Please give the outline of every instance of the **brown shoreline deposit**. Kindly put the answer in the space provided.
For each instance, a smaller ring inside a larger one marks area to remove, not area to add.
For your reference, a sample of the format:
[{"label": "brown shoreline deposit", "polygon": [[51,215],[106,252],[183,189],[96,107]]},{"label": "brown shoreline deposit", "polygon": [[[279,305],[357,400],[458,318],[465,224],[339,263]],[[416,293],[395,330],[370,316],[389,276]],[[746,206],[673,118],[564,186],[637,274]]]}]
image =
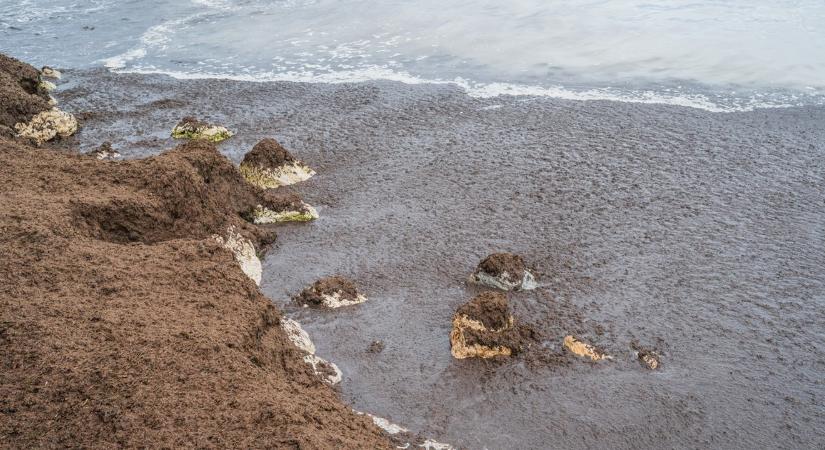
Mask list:
[{"label": "brown shoreline deposit", "polygon": [[369,418],[353,412],[304,360],[306,353],[293,345],[280,325],[282,315],[241,270],[231,254],[212,238],[232,227],[259,250],[267,246],[275,235],[243,221],[239,215],[260,202],[260,192],[244,183],[234,166],[207,141],[193,141],[145,160],[99,161],[87,156],[25,145],[0,136],[0,305],[0,441],[18,447],[71,447],[390,448],[389,441]]},{"label": "brown shoreline deposit", "polygon": [[352,281],[340,276],[331,276],[320,279],[305,289],[295,297],[295,301],[305,306],[320,306],[330,308],[335,308],[363,303],[368,299],[363,294],[359,292],[356,286]]},{"label": "brown shoreline deposit", "polygon": [[519,353],[528,346],[532,340],[532,330],[528,327],[517,324],[510,311],[506,295],[499,292],[485,292],[480,294],[467,303],[458,308],[452,319],[452,329],[450,333],[451,353],[456,359],[463,359],[472,357],[489,358],[500,356],[511,356]]}]

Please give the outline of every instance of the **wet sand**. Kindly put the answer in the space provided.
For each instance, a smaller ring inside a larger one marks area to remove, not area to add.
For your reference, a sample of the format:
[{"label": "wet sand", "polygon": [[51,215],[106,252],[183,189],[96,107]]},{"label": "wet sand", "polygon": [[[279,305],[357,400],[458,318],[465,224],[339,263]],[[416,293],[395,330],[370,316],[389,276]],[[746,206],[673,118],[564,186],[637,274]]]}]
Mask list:
[{"label": "wet sand", "polygon": [[[236,164],[260,138],[274,137],[319,174],[294,187],[322,216],[315,223],[277,227],[280,238],[264,261],[262,290],[290,316],[303,323],[322,356],[338,364],[345,376],[340,388],[347,403],[444,442],[468,448],[651,448],[656,447],[781,448],[820,447],[825,441],[823,408],[825,361],[825,162],[825,108],[800,108],[717,114],[683,107],[511,97],[474,100],[453,87],[380,82],[348,85],[177,80],[162,76],[115,75],[100,71],[67,71],[57,93],[61,106],[84,120],[76,142],[89,151],[107,139],[127,158],[145,157],[172,146],[168,133],[181,116],[191,115],[226,126],[238,134],[219,146]],[[505,362],[451,359],[448,338],[453,311],[479,291],[464,282],[479,260],[496,250],[518,253],[538,272],[539,290],[510,294],[514,314],[546,336],[534,355]],[[301,308],[288,299],[320,277],[334,274],[349,277],[370,297],[367,304],[331,311]],[[594,364],[559,354],[563,336],[572,332],[606,349],[616,360]],[[635,360],[632,341],[661,350],[662,370],[650,373]],[[380,354],[366,351],[375,339],[385,344]]]}]

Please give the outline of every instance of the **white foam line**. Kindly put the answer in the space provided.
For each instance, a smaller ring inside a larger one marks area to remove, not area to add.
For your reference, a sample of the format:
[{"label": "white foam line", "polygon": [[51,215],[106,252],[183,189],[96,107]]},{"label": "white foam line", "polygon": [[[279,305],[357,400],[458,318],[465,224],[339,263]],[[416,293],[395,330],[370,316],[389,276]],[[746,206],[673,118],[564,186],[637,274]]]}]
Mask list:
[{"label": "white foam line", "polygon": [[725,113],[751,111],[757,108],[785,108],[797,105],[782,103],[770,103],[751,99],[742,105],[728,106],[717,104],[704,95],[666,94],[653,91],[635,91],[624,93],[609,89],[570,90],[563,87],[544,87],[503,83],[472,83],[459,77],[453,80],[425,79],[384,67],[324,73],[290,71],[278,73],[274,72],[232,75],[206,72],[188,72],[161,70],[154,68],[134,68],[125,70],[121,67],[113,67],[119,73],[162,74],[178,79],[226,79],[239,81],[260,82],[288,81],[295,82],[341,84],[383,80],[400,82],[413,85],[424,84],[455,85],[463,89],[469,96],[479,98],[491,98],[505,95],[535,97],[550,97],[570,100],[589,101],[612,101],[633,103],[673,105],[700,109],[712,112]]}]

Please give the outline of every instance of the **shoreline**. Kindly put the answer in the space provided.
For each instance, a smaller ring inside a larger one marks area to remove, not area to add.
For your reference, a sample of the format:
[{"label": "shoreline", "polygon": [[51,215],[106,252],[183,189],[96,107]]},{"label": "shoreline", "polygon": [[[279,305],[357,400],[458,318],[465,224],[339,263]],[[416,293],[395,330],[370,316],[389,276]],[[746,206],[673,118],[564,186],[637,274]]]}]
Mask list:
[{"label": "shoreline", "polygon": [[[342,392],[345,403],[461,447],[517,445],[538,446],[550,441],[574,448],[598,445],[655,447],[713,442],[740,445],[773,442],[815,443],[821,436],[814,413],[816,403],[805,403],[805,394],[818,392],[810,377],[825,347],[802,323],[816,309],[816,292],[823,280],[808,269],[821,261],[821,243],[803,231],[816,221],[816,157],[823,148],[822,107],[715,114],[675,106],[512,98],[472,99],[453,87],[380,82],[338,85],[308,85],[286,82],[250,83],[221,80],[176,80],[162,76],[119,75],[97,71],[69,71],[57,91],[63,107],[78,115],[83,125],[75,143],[85,151],[108,139],[127,159],[148,157],[169,147],[168,131],[185,110],[239,132],[220,147],[235,164],[260,138],[274,136],[320,173],[297,189],[322,215],[317,224],[280,226],[277,250],[264,259],[262,291],[312,335],[320,354],[339,364],[344,372]],[[462,281],[481,256],[503,245],[537,262],[544,281],[539,292],[519,294],[513,308],[553,337],[573,326],[618,356],[618,362],[597,368],[575,361],[526,368],[514,363],[490,367],[471,361],[453,363],[445,346],[451,312],[474,291]],[[341,271],[366,288],[371,300],[355,309],[328,314],[310,314],[287,300],[315,278]],[[642,375],[625,345],[633,339],[660,343],[666,350],[666,368],[654,377]],[[801,357],[791,343],[809,341],[815,357],[796,374],[778,360],[739,360],[739,355],[763,354],[765,349]],[[764,284],[757,274],[772,271],[771,260],[781,261],[808,283],[801,293],[785,289],[780,275]],[[749,389],[761,395],[754,419],[734,414],[751,404]],[[769,311],[786,303],[800,305],[778,323]],[[363,352],[374,338],[386,342],[386,350],[376,355]],[[729,366],[741,372],[743,385],[725,377]],[[786,248],[768,246],[758,227],[773,231],[769,238]],[[738,262],[740,252],[758,263],[759,271]],[[465,403],[475,409],[465,419],[455,408]],[[772,411],[768,403],[786,404],[788,396],[799,400]],[[713,341],[717,345],[710,353],[695,350]],[[641,421],[651,424],[649,433],[633,428]],[[754,424],[773,420],[778,426],[759,429]],[[731,230],[728,222],[748,224],[744,230]],[[587,312],[588,319],[576,323],[577,312]],[[712,399],[724,392],[728,405]],[[743,344],[736,342],[738,334],[751,337]],[[504,428],[508,437],[488,432]],[[778,375],[765,379],[766,368]],[[790,331],[778,332],[790,320]]]}]

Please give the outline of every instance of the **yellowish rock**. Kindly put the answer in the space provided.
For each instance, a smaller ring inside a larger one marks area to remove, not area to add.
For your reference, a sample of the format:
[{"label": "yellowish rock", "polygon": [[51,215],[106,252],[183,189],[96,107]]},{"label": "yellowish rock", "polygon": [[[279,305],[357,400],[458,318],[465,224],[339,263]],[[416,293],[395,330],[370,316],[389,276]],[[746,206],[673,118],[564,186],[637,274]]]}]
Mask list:
[{"label": "yellowish rock", "polygon": [[78,125],[76,118],[72,114],[62,111],[56,107],[50,110],[41,112],[36,115],[27,123],[16,123],[15,130],[19,136],[30,139],[38,145],[51,140],[57,137],[64,138],[69,137],[77,131]]},{"label": "yellowish rock", "polygon": [[567,335],[563,340],[563,344],[566,349],[577,356],[589,358],[594,361],[599,361],[607,359],[612,359],[612,357],[600,351],[593,346],[580,340],[571,335]]}]

